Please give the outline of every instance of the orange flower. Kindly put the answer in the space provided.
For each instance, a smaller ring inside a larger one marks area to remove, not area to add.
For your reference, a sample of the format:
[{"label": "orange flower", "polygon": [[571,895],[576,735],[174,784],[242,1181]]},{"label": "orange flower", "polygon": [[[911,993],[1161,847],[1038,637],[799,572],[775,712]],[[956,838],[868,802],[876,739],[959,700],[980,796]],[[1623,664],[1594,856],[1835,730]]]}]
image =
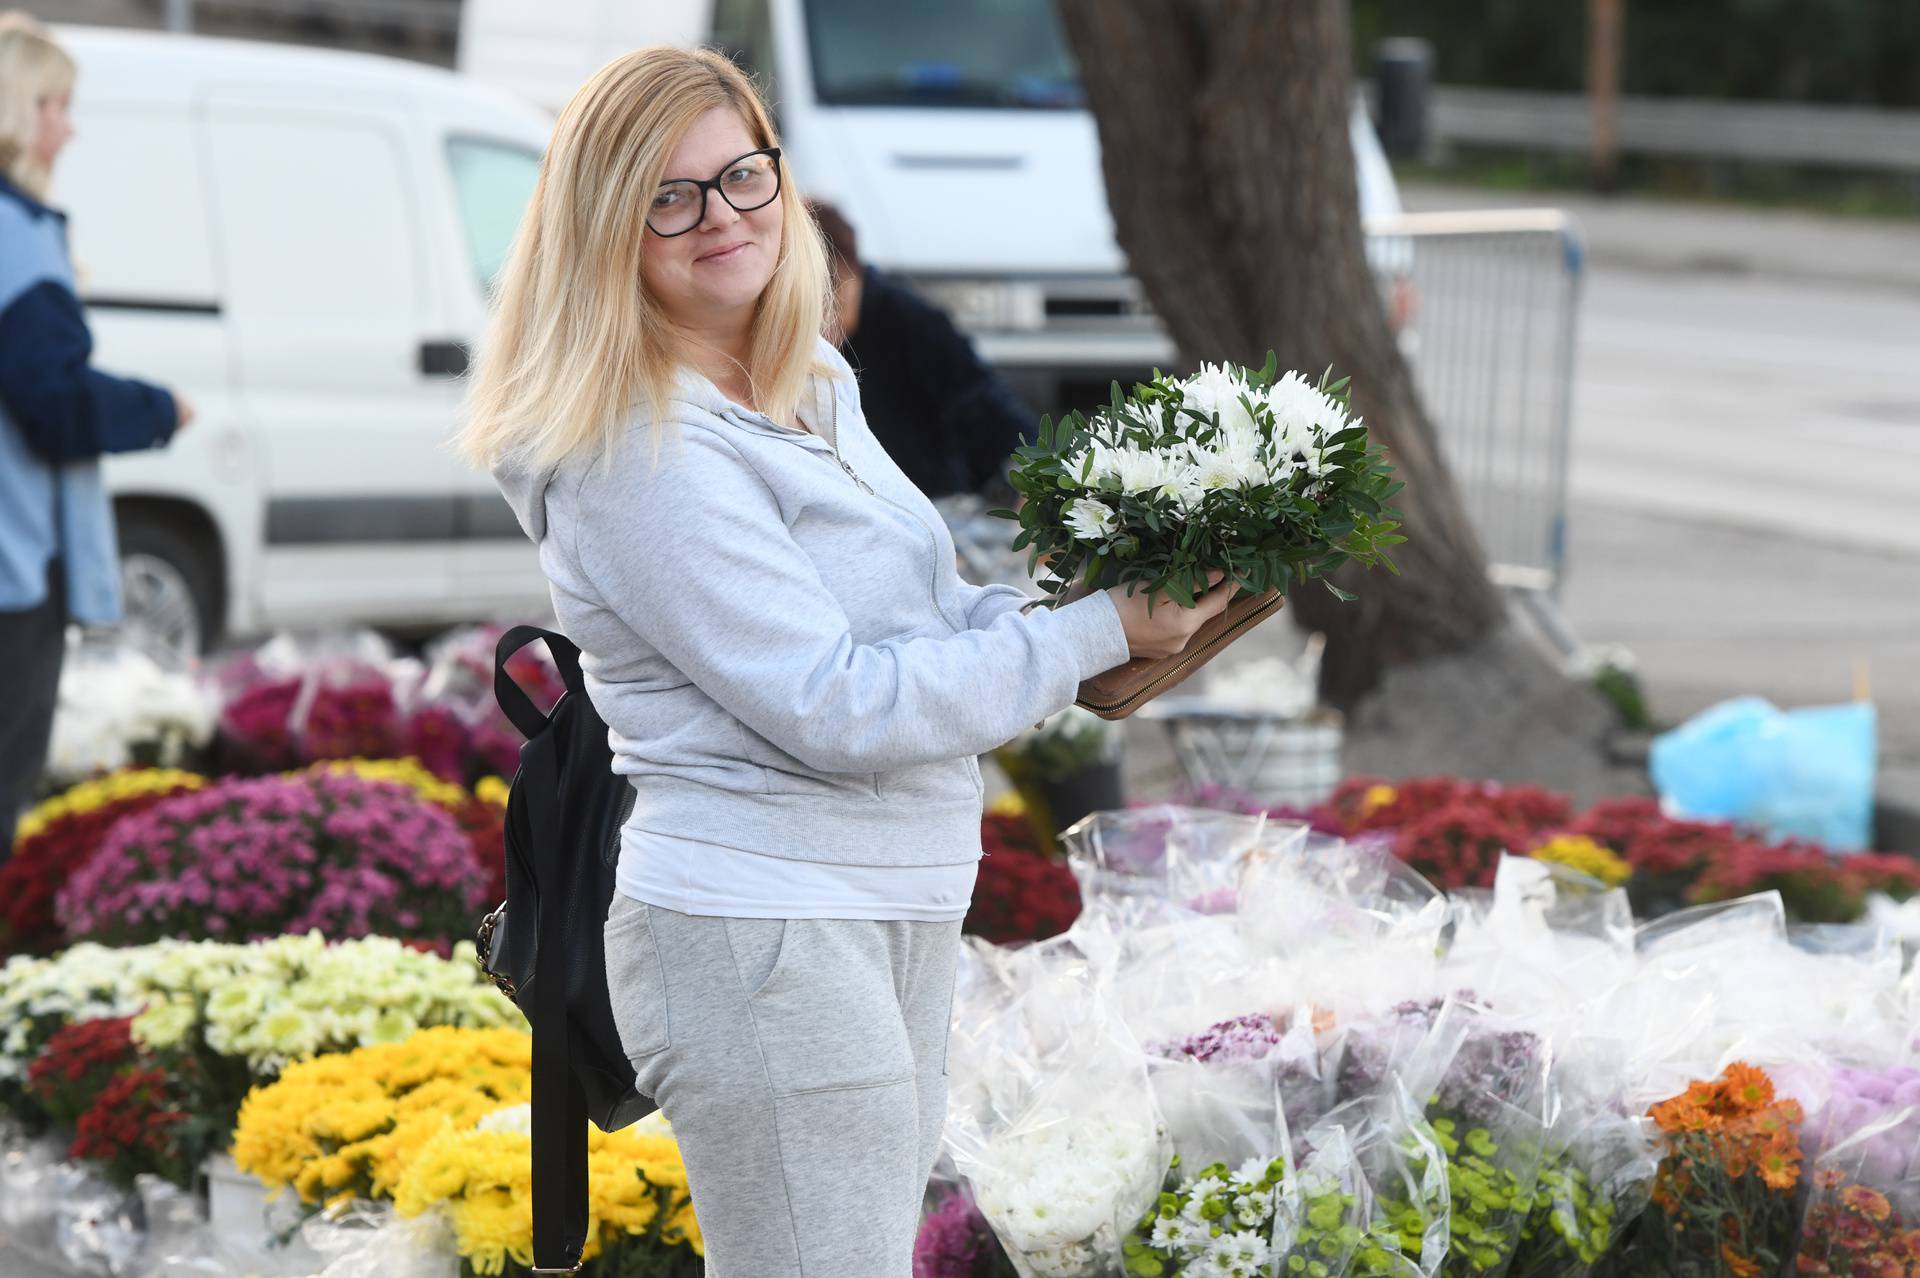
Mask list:
[{"label": "orange flower", "polygon": [[1670,1133],[1698,1132],[1706,1130],[1713,1125],[1711,1118],[1690,1092],[1658,1103],[1648,1112],[1662,1131]]},{"label": "orange flower", "polygon": [[1814,1182],[1817,1187],[1824,1189],[1835,1189],[1845,1181],[1845,1175],[1837,1169],[1830,1167],[1821,1169],[1815,1174]]},{"label": "orange flower", "polygon": [[1734,1062],[1723,1071],[1722,1080],[1728,1101],[1740,1110],[1751,1114],[1773,1103],[1775,1093],[1773,1082],[1763,1071],[1743,1062]]},{"label": "orange flower", "polygon": [[1729,1243],[1723,1243],[1721,1247],[1721,1257],[1734,1278],[1754,1278],[1759,1272],[1759,1266],[1755,1261],[1742,1255]]},{"label": "orange flower", "polygon": [[1783,1143],[1771,1142],[1755,1157],[1755,1164],[1764,1182],[1769,1188],[1779,1191],[1791,1189],[1798,1182],[1800,1150],[1789,1134],[1788,1142]]},{"label": "orange flower", "polygon": [[1848,1188],[1841,1196],[1842,1203],[1851,1210],[1877,1223],[1888,1221],[1891,1214],[1891,1204],[1883,1194],[1867,1186],[1855,1185]]}]

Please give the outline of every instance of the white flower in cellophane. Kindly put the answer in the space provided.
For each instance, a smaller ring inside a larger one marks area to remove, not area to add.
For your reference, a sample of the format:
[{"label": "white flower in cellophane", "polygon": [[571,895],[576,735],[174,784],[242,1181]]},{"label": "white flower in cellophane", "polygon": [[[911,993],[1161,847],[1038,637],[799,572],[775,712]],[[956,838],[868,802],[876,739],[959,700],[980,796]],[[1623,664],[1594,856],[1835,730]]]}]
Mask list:
[{"label": "white flower in cellophane", "polygon": [[1096,499],[1080,498],[1070,502],[1063,512],[1064,522],[1077,538],[1091,542],[1100,542],[1111,538],[1119,527],[1118,517],[1108,504]]},{"label": "white flower in cellophane", "polygon": [[979,1166],[969,1172],[978,1206],[1004,1243],[1036,1273],[1051,1278],[1092,1278],[1118,1249],[1117,1225],[1151,1197],[1162,1176],[1160,1134],[1153,1121],[1118,1111],[1103,1117],[1069,1114],[1038,1128],[1001,1135],[984,1150]]},{"label": "white flower in cellophane", "polygon": [[147,761],[166,767],[178,766],[188,749],[204,745],[212,736],[218,712],[213,700],[186,675],[167,671],[137,650],[123,649],[102,655],[83,651],[67,664],[62,674],[46,769],[48,776],[58,782],[72,782],[134,763],[136,747],[144,747]]}]

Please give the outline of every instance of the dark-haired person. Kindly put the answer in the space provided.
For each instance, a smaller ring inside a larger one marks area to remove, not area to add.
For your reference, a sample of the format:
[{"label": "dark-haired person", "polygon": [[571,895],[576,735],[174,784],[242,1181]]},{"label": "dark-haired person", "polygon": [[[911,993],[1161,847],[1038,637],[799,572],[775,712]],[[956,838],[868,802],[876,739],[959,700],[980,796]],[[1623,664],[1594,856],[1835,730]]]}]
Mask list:
[{"label": "dark-haired person", "polygon": [[983,363],[970,341],[942,311],[882,271],[860,260],[856,231],[838,209],[822,200],[808,204],[830,247],[830,266],[835,278],[836,344],[859,378],[861,399],[869,424],[887,452],[922,492],[933,498],[980,491],[996,484],[1023,436],[1032,436],[1036,418],[999,376]]}]

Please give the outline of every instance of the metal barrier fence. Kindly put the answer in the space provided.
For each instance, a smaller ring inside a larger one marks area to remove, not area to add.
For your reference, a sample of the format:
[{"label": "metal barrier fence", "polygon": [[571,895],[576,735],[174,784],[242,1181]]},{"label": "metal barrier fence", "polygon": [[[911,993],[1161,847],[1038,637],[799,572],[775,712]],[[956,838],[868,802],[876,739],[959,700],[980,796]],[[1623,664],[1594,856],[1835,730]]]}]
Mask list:
[{"label": "metal barrier fence", "polygon": [[1497,583],[1535,596],[1554,596],[1563,577],[1573,365],[1584,252],[1578,225],[1558,209],[1412,214],[1368,221],[1369,256],[1385,289],[1411,290],[1413,306],[1401,338],[1418,387]]}]

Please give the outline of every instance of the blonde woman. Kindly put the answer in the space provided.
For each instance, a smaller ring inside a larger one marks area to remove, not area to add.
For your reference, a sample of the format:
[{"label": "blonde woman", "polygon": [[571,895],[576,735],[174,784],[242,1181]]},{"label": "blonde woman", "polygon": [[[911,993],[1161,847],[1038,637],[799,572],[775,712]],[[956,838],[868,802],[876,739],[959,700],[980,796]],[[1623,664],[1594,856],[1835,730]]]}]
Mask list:
[{"label": "blonde woman", "polygon": [[562,113],[501,282],[473,380],[463,451],[491,469],[538,549],[560,625],[582,650],[588,689],[637,798],[620,846],[617,895],[604,925],[609,983],[624,1047],[679,1138],[712,1278],[904,1278],[946,1107],[945,1054],[959,936],[980,855],[981,779],[974,756],[1072,702],[1078,682],[1137,655],[1170,655],[1227,602],[1218,588],[1191,612],[1106,592],[1055,610],[1031,610],[1019,590],[963,585],[942,520],[873,440],[849,368],[820,335],[831,301],[822,243],[788,179],[770,117],[745,77],[723,56],[657,47],[622,56],[593,76]]},{"label": "blonde woman", "polygon": [[98,471],[101,454],[163,446],[192,415],[184,399],[154,385],[106,374],[91,367],[92,342],[74,287],[64,216],[44,203],[56,161],[73,132],[69,117],[75,65],[40,24],[20,13],[0,14],[0,708],[0,863],[11,851],[15,821],[45,762],[69,620],[104,625],[120,615],[118,556],[112,510]]}]

